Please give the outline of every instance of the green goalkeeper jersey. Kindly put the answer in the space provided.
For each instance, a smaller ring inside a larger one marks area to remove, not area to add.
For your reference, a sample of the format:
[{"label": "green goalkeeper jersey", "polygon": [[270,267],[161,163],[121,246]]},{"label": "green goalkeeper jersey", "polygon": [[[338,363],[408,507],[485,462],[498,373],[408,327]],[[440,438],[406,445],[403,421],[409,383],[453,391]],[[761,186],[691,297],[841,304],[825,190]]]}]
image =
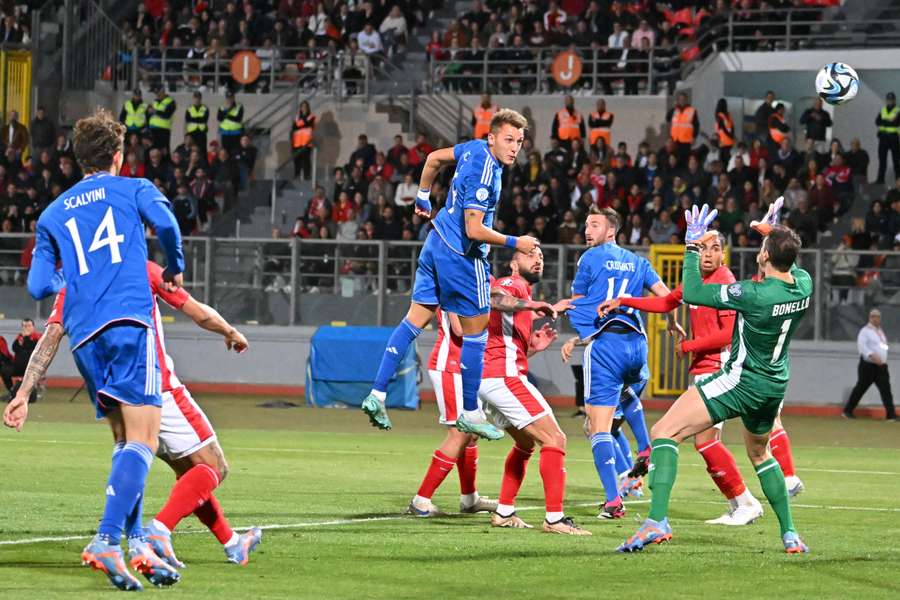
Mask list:
[{"label": "green goalkeeper jersey", "polygon": [[748,382],[761,387],[757,392],[764,395],[783,393],[788,381],[790,366],[788,350],[792,337],[809,306],[813,287],[812,279],[808,272],[795,266],[790,270],[795,282],[790,284],[773,278],[758,281],[746,280],[728,284],[703,284],[699,268],[699,255],[695,252],[687,252],[683,263],[683,297],[685,303],[736,311],[738,314],[734,329],[730,354],[721,371],[734,380],[734,384]]}]

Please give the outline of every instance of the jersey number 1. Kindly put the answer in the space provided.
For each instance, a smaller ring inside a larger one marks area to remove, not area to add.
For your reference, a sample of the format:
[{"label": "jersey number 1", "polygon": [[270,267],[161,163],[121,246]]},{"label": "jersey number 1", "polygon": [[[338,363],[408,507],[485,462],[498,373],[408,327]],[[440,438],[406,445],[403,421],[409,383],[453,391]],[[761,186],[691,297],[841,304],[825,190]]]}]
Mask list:
[{"label": "jersey number 1", "polygon": [[783,348],[789,329],[791,325],[792,319],[788,319],[783,322],[781,329],[781,332],[774,349],[772,358],[770,363],[775,363],[779,358]]},{"label": "jersey number 1", "polygon": [[[112,207],[109,207],[95,233],[88,252],[93,252],[109,245],[112,265],[122,261],[119,245],[124,242],[124,235],[117,233],[113,215]],[[80,275],[85,275],[90,271],[86,259],[84,250],[74,216],[64,223],[73,239],[78,262]]]}]

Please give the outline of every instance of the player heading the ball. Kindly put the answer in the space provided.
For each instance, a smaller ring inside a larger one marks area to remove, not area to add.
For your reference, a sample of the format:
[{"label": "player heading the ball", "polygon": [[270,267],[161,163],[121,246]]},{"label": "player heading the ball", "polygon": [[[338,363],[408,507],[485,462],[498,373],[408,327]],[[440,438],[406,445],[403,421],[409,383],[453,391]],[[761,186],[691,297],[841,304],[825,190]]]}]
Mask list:
[{"label": "player heading the ball", "polygon": [[[531,236],[508,236],[492,230],[495,210],[500,197],[503,166],[513,165],[523,144],[527,120],[515,110],[502,109],[493,116],[486,140],[475,140],[436,150],[428,155],[421,177],[415,208],[416,214],[432,219],[430,196],[431,185],[442,168],[455,163],[456,167],[446,203],[433,218],[433,230],[429,233],[419,258],[410,310],[390,338],[371,392],[361,405],[375,427],[390,430],[391,424],[384,405],[388,383],[409,346],[433,317],[437,307],[459,316],[463,337],[460,355],[463,404],[463,410],[456,422],[458,430],[489,439],[500,439],[504,433],[488,422],[478,404],[477,395],[482,375],[490,308],[490,266],[487,257],[490,245],[512,247],[529,254],[540,242]],[[544,311],[555,318],[555,311],[545,307]]]}]

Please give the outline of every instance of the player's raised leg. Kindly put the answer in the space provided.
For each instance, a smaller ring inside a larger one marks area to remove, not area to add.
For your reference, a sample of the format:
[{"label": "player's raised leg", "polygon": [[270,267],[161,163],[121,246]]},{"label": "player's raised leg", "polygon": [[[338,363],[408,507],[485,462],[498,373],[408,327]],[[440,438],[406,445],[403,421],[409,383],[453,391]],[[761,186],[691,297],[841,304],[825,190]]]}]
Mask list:
[{"label": "player's raised leg", "polygon": [[[388,384],[396,372],[398,366],[410,346],[434,316],[437,302],[435,289],[433,285],[431,295],[433,301],[428,305],[420,304],[414,301],[411,305],[407,315],[394,330],[389,340],[383,356],[370,394],[364,399],[361,408],[368,416],[373,426],[386,430],[392,427],[385,406],[385,402]],[[431,264],[424,271],[421,260],[416,279],[416,288],[424,287],[425,278],[429,276],[429,271],[434,271]],[[431,277],[437,276],[431,273]]]},{"label": "player's raised leg", "polygon": [[728,511],[719,518],[705,521],[709,524],[740,525],[750,524],[763,515],[762,507],[746,486],[731,451],[721,442],[722,422],[713,427],[697,434],[694,438],[694,446],[706,463],[708,473],[730,505]]},{"label": "player's raised leg", "polygon": [[712,426],[712,421],[708,410],[696,387],[690,386],[678,399],[660,420],[651,428],[651,452],[649,476],[649,487],[652,493],[651,505],[648,517],[636,533],[629,538],[617,549],[621,552],[630,552],[642,550],[646,545],[668,541],[673,535],[667,519],[670,496],[677,476],[679,445],[681,441]]},{"label": "player's raised leg", "polygon": [[745,427],[744,438],[748,455],[756,470],[763,491],[778,519],[785,551],[790,554],[808,552],[808,548],[801,540],[794,526],[790,505],[789,496],[783,473],[779,464],[769,451],[770,433],[757,434],[752,432]]}]

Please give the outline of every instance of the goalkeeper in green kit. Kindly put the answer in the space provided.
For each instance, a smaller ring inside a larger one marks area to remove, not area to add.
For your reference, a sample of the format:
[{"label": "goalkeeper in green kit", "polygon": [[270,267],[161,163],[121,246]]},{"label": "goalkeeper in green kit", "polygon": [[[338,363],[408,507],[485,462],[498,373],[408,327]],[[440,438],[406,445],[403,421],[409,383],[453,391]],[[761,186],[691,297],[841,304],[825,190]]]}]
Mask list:
[{"label": "goalkeeper in green kit", "polygon": [[769,436],[783,400],[789,377],[788,351],[791,339],[809,306],[813,287],[811,275],[794,264],[801,246],[800,238],[791,230],[777,224],[779,201],[772,205],[763,223],[753,223],[754,228],[766,235],[756,260],[763,278],[759,281],[742,281],[730,284],[703,284],[699,268],[699,244],[717,232],[707,230],[718,212],[705,206],[686,211],[687,231],[682,285],[684,303],[737,311],[737,315],[729,358],[721,370],[696,383],[681,395],[651,431],[652,447],[649,478],[652,500],[648,517],[638,531],[617,549],[621,552],[632,552],[672,539],[672,531],[667,518],[670,495],[676,478],[679,443],[719,422],[740,416],[745,429],[744,437],[748,455],[756,470],[764,493],[779,520],[784,548],[787,553],[809,552],[794,528],[783,472],[768,448]]}]

